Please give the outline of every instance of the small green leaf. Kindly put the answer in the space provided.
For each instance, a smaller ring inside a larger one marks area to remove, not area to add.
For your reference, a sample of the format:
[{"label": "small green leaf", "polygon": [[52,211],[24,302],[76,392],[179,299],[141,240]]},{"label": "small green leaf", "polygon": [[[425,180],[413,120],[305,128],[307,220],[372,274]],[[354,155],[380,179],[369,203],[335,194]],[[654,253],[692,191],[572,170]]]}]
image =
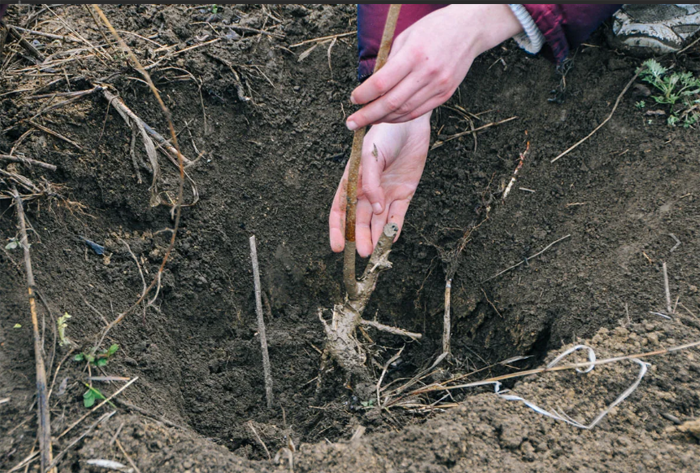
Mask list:
[{"label": "small green leaf", "polygon": [[96,400],[102,400],[106,399],[104,395],[97,389],[92,387],[85,383],[84,383],[88,390],[84,393],[83,397],[84,405],[87,408],[92,407],[95,403]]},{"label": "small green leaf", "polygon": [[93,355],[89,354],[84,354],[86,360],[91,363],[94,363],[95,359],[95,357]]},{"label": "small green leaf", "polygon": [[14,324],[13,328],[16,329],[18,329],[22,327],[22,325],[18,323]]},{"label": "small green leaf", "polygon": [[108,361],[106,358],[99,358],[96,363],[96,364],[98,367],[102,367],[106,365],[107,365]]},{"label": "small green leaf", "polygon": [[119,345],[118,344],[114,344],[110,346],[107,352],[107,355],[110,356],[114,355],[118,350],[119,349]]},{"label": "small green leaf", "polygon": [[84,393],[83,397],[84,407],[88,408],[92,407],[95,403],[95,397],[92,391],[90,390],[89,390]]},{"label": "small green leaf", "polygon": [[86,358],[85,357],[84,353],[80,353],[76,355],[75,354],[74,360],[77,361],[82,361]]}]

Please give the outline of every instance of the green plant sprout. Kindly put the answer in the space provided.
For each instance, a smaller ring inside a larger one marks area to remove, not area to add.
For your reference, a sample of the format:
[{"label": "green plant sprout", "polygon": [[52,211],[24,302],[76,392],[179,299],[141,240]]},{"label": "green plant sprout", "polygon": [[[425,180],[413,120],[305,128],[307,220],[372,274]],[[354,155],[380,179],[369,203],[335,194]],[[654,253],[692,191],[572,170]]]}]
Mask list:
[{"label": "green plant sprout", "polygon": [[65,331],[68,325],[66,321],[72,317],[66,312],[65,312],[63,316],[59,317],[57,321],[57,327],[59,338],[59,346],[71,345],[71,341],[65,336]]},{"label": "green plant sprout", "polygon": [[[673,126],[680,122],[686,128],[693,126],[700,120],[700,79],[693,76],[692,72],[670,72],[670,69],[663,66],[657,61],[652,58],[643,63],[638,72],[641,79],[653,86],[658,94],[650,96],[656,103],[670,106],[671,112],[667,121],[668,125]],[[639,109],[645,107],[638,102],[636,105]]]},{"label": "green plant sprout", "polygon": [[[83,401],[84,407],[89,408],[93,406],[97,400],[105,400],[107,398],[97,389],[93,387],[86,383],[84,383],[88,389],[83,395]],[[113,407],[116,408],[116,406],[110,401],[107,402]]]},{"label": "green plant sprout", "polygon": [[98,367],[102,367],[107,365],[110,358],[118,351],[119,347],[117,344],[113,344],[106,350],[102,350],[102,353],[97,354],[82,352],[76,355],[74,358],[75,361],[86,361],[92,365]]},{"label": "green plant sprout", "polygon": [[638,108],[642,109],[646,107],[646,104],[644,100],[643,100],[636,102],[635,105]]},{"label": "green plant sprout", "polygon": [[217,4],[212,4],[211,9],[212,14],[216,15],[218,11],[218,7]]}]

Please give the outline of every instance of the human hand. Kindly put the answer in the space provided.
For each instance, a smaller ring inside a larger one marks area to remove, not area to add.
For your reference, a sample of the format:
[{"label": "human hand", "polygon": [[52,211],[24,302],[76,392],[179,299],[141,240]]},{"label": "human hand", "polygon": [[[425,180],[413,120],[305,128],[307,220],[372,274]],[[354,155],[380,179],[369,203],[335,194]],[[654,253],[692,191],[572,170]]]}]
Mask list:
[{"label": "human hand", "polygon": [[[372,127],[365,137],[360,164],[356,221],[356,247],[360,256],[366,257],[371,254],[386,223],[396,223],[399,228],[398,238],[407,211],[423,172],[430,139],[430,112],[414,120],[398,124],[381,124]],[[346,169],[334,198],[329,218],[330,245],[334,252],[343,251],[345,244],[346,193],[348,169],[346,165]]]},{"label": "human hand", "polygon": [[351,101],[356,104],[369,104],[347,118],[346,125],[351,130],[378,123],[401,123],[420,117],[448,100],[465,77],[474,59],[480,54],[522,31],[522,26],[507,5],[466,5],[454,4],[428,14],[401,33],[395,40],[386,65],[353,91]]}]

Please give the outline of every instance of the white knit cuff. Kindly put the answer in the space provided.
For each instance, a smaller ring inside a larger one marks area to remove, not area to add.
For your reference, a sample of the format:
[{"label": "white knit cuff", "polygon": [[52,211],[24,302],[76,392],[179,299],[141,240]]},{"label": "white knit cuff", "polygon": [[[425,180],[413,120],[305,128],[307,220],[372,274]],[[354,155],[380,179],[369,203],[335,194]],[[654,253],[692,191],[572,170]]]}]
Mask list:
[{"label": "white knit cuff", "polygon": [[527,52],[532,54],[536,54],[541,50],[545,43],[545,39],[543,35],[536,25],[530,14],[524,6],[520,4],[508,4],[511,10],[523,27],[523,31],[512,38],[518,43],[518,45]]}]

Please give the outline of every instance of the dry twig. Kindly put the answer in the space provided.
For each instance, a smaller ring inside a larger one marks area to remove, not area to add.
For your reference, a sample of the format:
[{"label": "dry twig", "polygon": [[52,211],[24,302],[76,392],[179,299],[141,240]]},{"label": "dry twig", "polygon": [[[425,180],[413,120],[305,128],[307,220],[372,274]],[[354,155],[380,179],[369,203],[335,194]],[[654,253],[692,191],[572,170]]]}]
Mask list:
[{"label": "dry twig", "polygon": [[35,356],[38,418],[39,429],[38,433],[42,471],[52,472],[56,471],[48,468],[52,462],[51,432],[50,413],[48,403],[46,375],[42,351],[42,342],[39,332],[35,293],[35,284],[32,266],[30,249],[27,234],[23,203],[21,198],[14,184],[12,189],[20,232],[20,243],[23,248],[28,297],[32,323]]},{"label": "dry twig", "polygon": [[451,328],[451,287],[452,279],[448,279],[446,282],[444,294],[444,311],[443,334],[443,354],[450,354]]},{"label": "dry twig", "polygon": [[156,275],[144,293],[133,305],[123,312],[104,329],[98,343],[100,345],[110,330],[120,322],[140,304],[155,287],[157,295],[165,265],[169,259],[175,244],[179,228],[184,189],[185,174],[183,157],[180,150],[170,112],[163,101],[149,74],[143,67],[133,52],[126,44],[113,27],[98,5],[93,5],[94,9],[118,42],[120,46],[127,54],[146,81],[157,100],[168,122],[172,142],[175,149],[180,173],[177,199],[172,210],[174,222],[171,239]]},{"label": "dry twig", "polygon": [[556,244],[572,236],[569,234],[551,243],[539,252],[531,256],[527,257],[522,261],[518,263],[507,268],[491,277],[490,277],[485,280],[481,283],[494,279],[503,274],[525,263],[527,263],[532,259],[542,254],[550,248]]},{"label": "dry twig", "polygon": [[509,122],[518,118],[517,116],[514,116],[497,122],[492,122],[484,125],[477,128],[473,128],[469,130],[452,135],[441,141],[436,141],[431,148],[431,150],[437,149],[446,143],[453,140],[473,133],[476,137],[476,133],[485,129],[495,126],[503,124]]},{"label": "dry twig", "polygon": [[33,159],[24,157],[8,155],[0,154],[0,160],[22,163],[23,164],[32,166],[36,166],[53,171],[57,170],[57,166]]},{"label": "dry twig", "polygon": [[268,409],[271,409],[273,404],[273,382],[269,357],[268,348],[261,296],[261,286],[255,236],[250,237],[251,258],[253,270],[255,291],[256,309],[258,328],[258,332],[260,336],[264,375],[265,388],[267,404]]},{"label": "dry twig", "polygon": [[666,262],[662,262],[662,268],[664,280],[664,285],[666,300],[667,313],[670,315],[674,315],[674,311],[672,307],[671,297],[667,270],[667,266]]},{"label": "dry twig", "polygon": [[553,163],[573,150],[592,136],[600,129],[611,119],[615,112],[622,98],[627,91],[632,85],[639,75],[638,71],[627,84],[618,97],[610,113],[604,121],[600,124],[588,135],[566,150],[551,160],[551,163]]}]

